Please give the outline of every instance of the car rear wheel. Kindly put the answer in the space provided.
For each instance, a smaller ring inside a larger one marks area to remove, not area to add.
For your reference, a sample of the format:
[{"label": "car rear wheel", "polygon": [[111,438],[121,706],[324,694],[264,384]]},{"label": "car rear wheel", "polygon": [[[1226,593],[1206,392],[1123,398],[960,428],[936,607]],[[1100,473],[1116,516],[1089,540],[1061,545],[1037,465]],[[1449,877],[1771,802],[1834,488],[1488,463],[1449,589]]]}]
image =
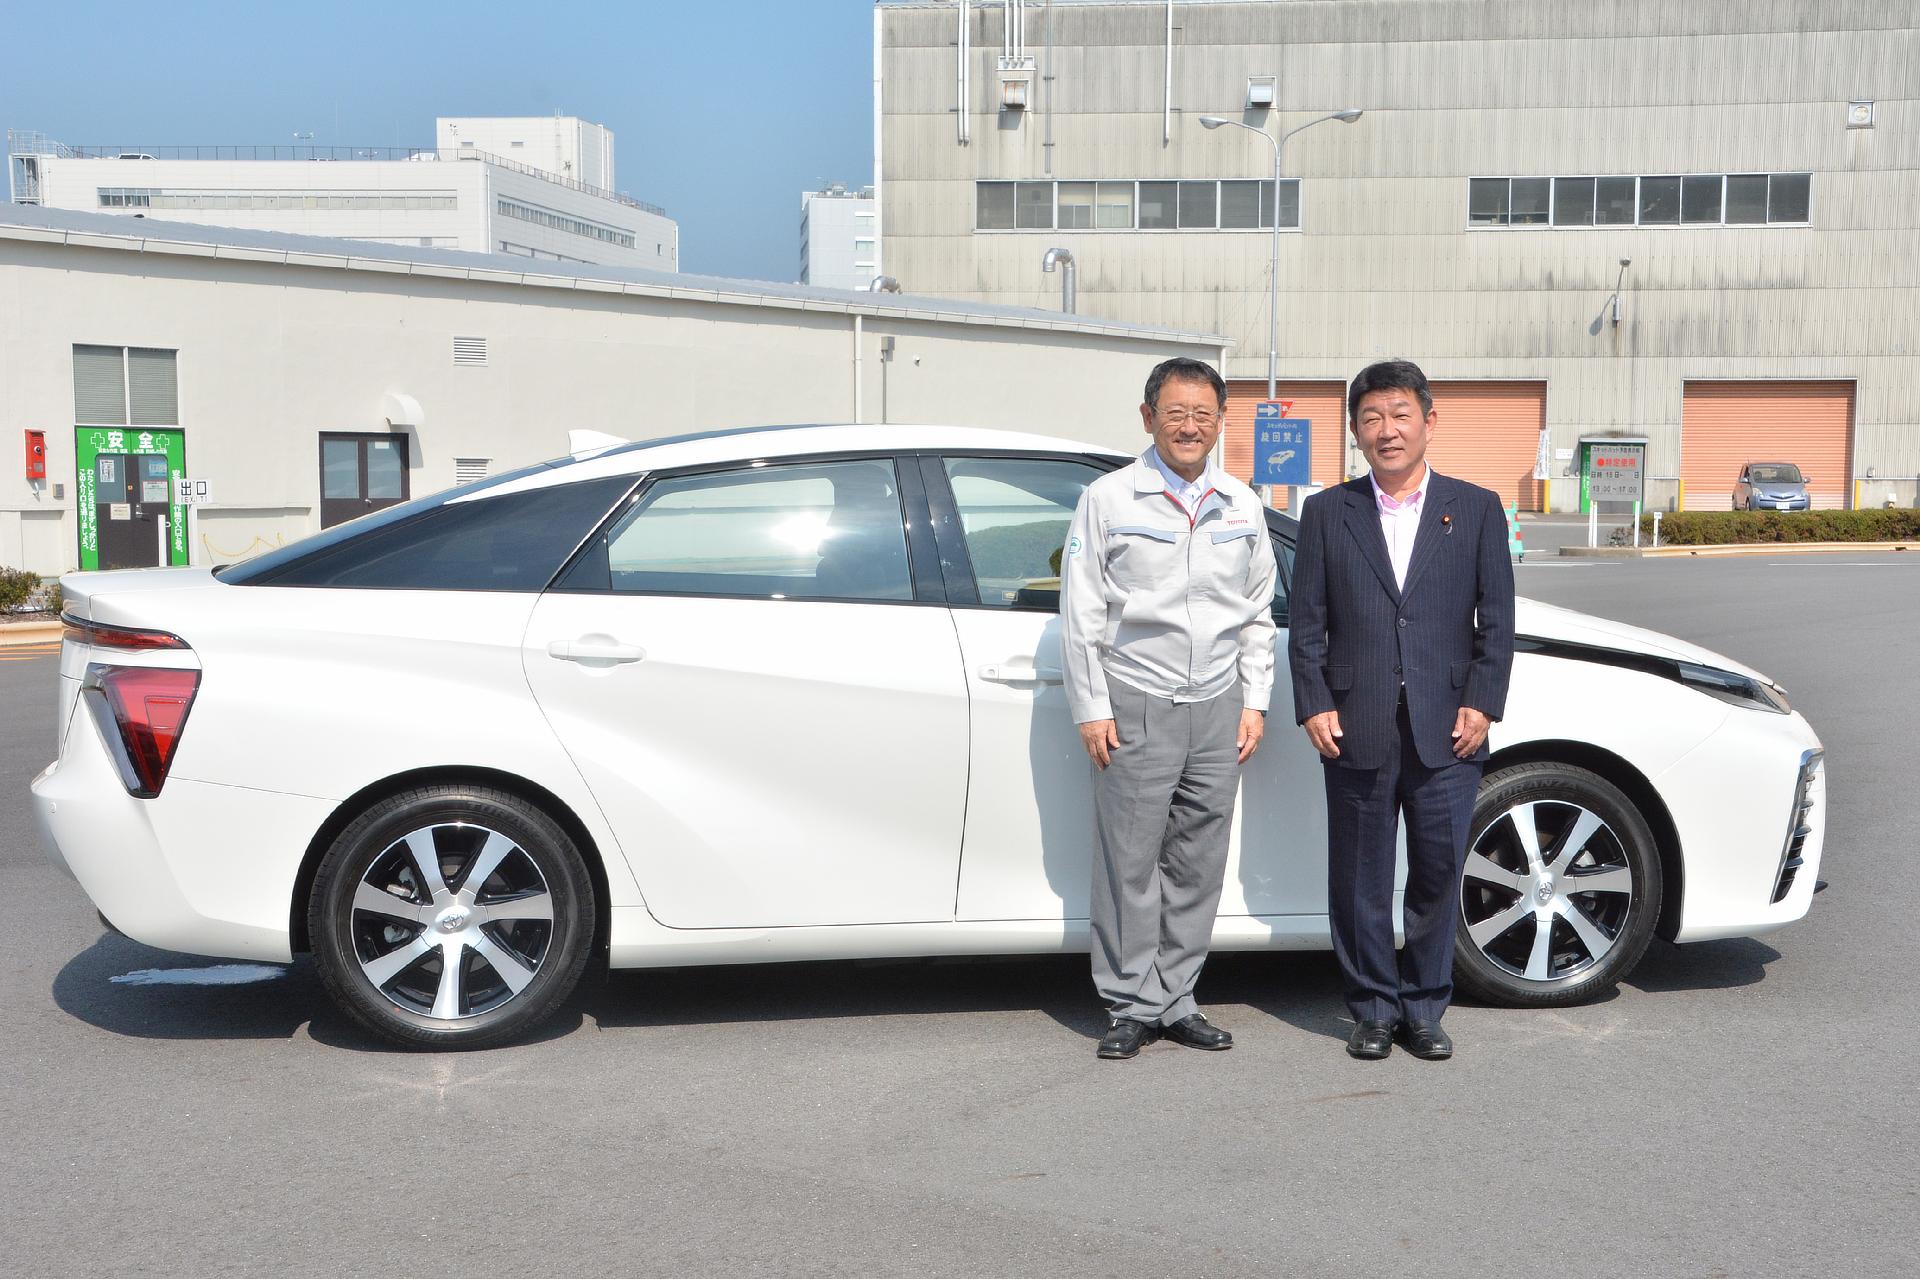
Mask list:
[{"label": "car rear wheel", "polygon": [[1645,820],[1620,789],[1591,771],[1560,763],[1536,762],[1499,770],[1484,779],[1476,805],[1462,885],[1455,957],[1455,979],[1462,989],[1487,1002],[1508,1006],[1557,1006],[1583,1002],[1611,989],[1637,962],[1651,940],[1660,913],[1662,885],[1656,845]]},{"label": "car rear wheel", "polygon": [[595,913],[592,882],[573,839],[545,814],[513,795],[481,787],[443,786],[410,790],[374,805],[340,833],[321,863],[309,904],[309,932],[319,970],[330,993],[355,1020],[387,1039],[412,1047],[455,1049],[487,1047],[513,1039],[548,1018],[576,986],[590,951]]}]

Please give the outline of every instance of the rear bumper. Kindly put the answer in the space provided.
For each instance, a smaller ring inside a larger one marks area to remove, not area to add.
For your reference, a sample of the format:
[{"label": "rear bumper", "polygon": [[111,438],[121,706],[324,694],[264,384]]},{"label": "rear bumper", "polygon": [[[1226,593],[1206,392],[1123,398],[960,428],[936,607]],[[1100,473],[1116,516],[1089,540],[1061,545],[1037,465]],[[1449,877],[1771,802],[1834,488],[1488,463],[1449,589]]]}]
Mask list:
[{"label": "rear bumper", "polygon": [[291,958],[290,926],[293,888],[307,843],[332,806],[327,801],[172,779],[156,799],[140,801],[126,792],[90,715],[75,715],[60,759],[31,782],[35,822],[52,862],[71,873],[109,924],[133,939],[155,947],[201,955],[282,962]]}]

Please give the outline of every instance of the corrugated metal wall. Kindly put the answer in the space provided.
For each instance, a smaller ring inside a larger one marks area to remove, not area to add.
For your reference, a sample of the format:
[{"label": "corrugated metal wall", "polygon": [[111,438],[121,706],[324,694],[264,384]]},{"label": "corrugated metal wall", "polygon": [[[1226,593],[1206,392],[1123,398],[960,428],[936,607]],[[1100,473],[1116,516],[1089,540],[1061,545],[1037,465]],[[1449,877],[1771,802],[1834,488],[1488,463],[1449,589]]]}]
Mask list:
[{"label": "corrugated metal wall", "polygon": [[1732,489],[1743,465],[1755,461],[1795,462],[1809,479],[1813,507],[1841,510],[1851,505],[1852,441],[1854,382],[1688,381],[1684,388],[1682,440],[1683,510],[1722,510],[1730,508]]}]

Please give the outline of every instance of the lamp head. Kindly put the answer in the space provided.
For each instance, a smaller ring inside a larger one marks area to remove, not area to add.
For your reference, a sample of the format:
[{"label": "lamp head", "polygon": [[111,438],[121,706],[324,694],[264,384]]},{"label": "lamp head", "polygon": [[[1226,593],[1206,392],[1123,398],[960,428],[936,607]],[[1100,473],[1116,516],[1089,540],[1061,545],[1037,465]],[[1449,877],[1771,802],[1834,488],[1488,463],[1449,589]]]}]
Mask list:
[{"label": "lamp head", "polygon": [[1619,265],[1623,270],[1631,265],[1631,259],[1627,258],[1619,259]]},{"label": "lamp head", "polygon": [[1360,119],[1364,112],[1359,109],[1347,109],[1334,114],[1333,118],[1344,123],[1352,123]]},{"label": "lamp head", "polygon": [[1230,123],[1227,119],[1218,116],[1204,115],[1199,118],[1199,123],[1205,128],[1211,130],[1221,127]]}]

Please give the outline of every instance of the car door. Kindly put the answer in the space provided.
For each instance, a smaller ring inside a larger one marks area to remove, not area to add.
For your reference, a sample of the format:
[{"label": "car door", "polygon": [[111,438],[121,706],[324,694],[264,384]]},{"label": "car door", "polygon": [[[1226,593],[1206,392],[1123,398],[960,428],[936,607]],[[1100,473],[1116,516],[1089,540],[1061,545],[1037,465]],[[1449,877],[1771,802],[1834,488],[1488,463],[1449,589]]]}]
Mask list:
[{"label": "car door", "polygon": [[[1092,459],[1074,456],[968,454],[925,458],[923,466],[971,703],[970,783],[956,913],[960,919],[1085,919],[1094,846],[1091,769],[1065,701],[1058,615],[1058,554],[1081,490],[1107,468]],[[1282,629],[1278,642],[1278,675],[1267,743],[1245,770],[1220,913],[1318,917],[1301,926],[1310,932],[1324,927],[1326,897],[1324,804],[1317,758],[1293,724]],[[1289,567],[1292,547],[1276,534],[1276,552]],[[1284,571],[1275,610],[1284,625]]]},{"label": "car door", "polygon": [[585,548],[534,610],[523,648],[529,683],[621,841],[653,916],[666,926],[691,929],[951,920],[965,797],[967,714],[958,645],[926,553],[917,584],[903,527],[902,489],[892,457],[859,456],[757,463],[654,476]]}]

